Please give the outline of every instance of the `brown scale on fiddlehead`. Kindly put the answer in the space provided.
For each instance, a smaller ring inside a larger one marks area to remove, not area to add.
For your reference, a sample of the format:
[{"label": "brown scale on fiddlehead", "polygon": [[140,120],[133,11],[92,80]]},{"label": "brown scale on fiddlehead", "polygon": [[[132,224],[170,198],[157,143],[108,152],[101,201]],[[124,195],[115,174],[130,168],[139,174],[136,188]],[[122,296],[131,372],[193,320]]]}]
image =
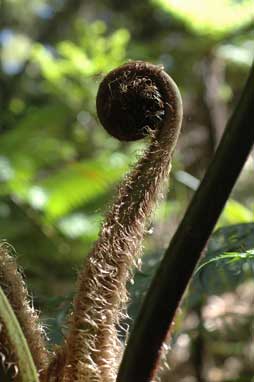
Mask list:
[{"label": "brown scale on fiddlehead", "polygon": [[117,196],[103,223],[98,240],[87,259],[86,264],[78,279],[78,289],[70,319],[70,329],[58,363],[62,369],[56,380],[67,382],[114,382],[121,357],[122,347],[117,335],[117,327],[125,315],[127,299],[126,282],[131,278],[134,267],[139,266],[143,237],[147,221],[158,198],[162,186],[170,171],[172,156],[180,130],[182,117],[182,107],[180,94],[173,80],[158,66],[142,62],[130,62],[110,72],[101,83],[97,97],[97,110],[100,121],[110,134],[121,140],[129,141],[142,138],[146,135],[150,136],[152,142],[132,170],[125,178],[119,188]]}]

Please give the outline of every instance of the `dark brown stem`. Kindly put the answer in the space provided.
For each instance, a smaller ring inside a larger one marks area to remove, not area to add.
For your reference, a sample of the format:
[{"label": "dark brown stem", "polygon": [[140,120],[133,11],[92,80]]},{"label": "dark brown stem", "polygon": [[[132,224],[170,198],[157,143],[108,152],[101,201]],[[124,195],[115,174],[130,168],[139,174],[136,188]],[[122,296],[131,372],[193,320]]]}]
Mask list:
[{"label": "dark brown stem", "polygon": [[180,302],[204,247],[211,233],[250,152],[254,141],[254,67],[253,67],[239,103],[229,122],[213,161],[208,169],[206,174],[165,254],[164,258],[148,292],[142,309],[128,343],[117,379],[118,382],[149,382],[152,378],[162,344],[172,324],[178,306]]},{"label": "dark brown stem", "polygon": [[61,381],[68,382],[82,381],[87,382],[115,382],[122,351],[120,342],[117,335],[117,328],[125,313],[127,300],[126,283],[132,275],[133,268],[139,264],[142,250],[142,241],[147,221],[160,194],[162,186],[170,171],[171,159],[180,130],[182,117],[182,107],[180,94],[174,82],[160,67],[142,62],[131,62],[109,73],[100,86],[97,99],[97,108],[100,119],[106,129],[113,135],[121,139],[128,140],[141,138],[146,134],[150,135],[151,141],[150,145],[131,172],[120,185],[116,199],[108,213],[102,226],[99,238],[89,256],[84,269],[79,276],[77,296],[74,301],[74,307],[63,357],[65,361]]}]

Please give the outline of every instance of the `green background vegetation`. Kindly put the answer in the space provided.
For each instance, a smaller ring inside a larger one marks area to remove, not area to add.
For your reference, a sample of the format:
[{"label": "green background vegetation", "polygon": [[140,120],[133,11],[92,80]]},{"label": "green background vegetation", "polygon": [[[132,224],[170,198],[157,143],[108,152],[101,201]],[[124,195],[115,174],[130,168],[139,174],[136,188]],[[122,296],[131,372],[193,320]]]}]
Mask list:
[{"label": "green background vegetation", "polygon": [[[103,214],[110,203],[118,182],[143,149],[145,142],[120,143],[108,135],[99,124],[95,109],[96,94],[99,82],[109,70],[129,60],[144,60],[163,65],[179,86],[184,100],[184,118],[183,131],[175,154],[169,194],[159,205],[147,233],[143,270],[136,275],[136,283],[130,287],[133,301],[130,307],[130,316],[135,317],[142,298],[159,261],[188,203],[212,157],[231,111],[236,104],[251,64],[254,44],[254,1],[206,0],[176,1],[172,0],[134,1],[107,0],[85,1],[78,0],[50,1],[5,0],[1,6],[0,48],[1,52],[0,91],[0,236],[16,249],[18,260],[25,272],[32,294],[35,306],[42,310],[44,321],[52,338],[59,342],[62,336],[62,326],[73,293],[76,274],[97,236]],[[218,230],[210,241],[204,262],[210,262],[197,272],[184,303],[176,319],[173,347],[169,354],[171,371],[166,373],[163,379],[181,382],[250,382],[253,375],[254,350],[252,341],[254,285],[253,281],[254,209],[253,175],[254,163],[250,157],[218,223]]]}]

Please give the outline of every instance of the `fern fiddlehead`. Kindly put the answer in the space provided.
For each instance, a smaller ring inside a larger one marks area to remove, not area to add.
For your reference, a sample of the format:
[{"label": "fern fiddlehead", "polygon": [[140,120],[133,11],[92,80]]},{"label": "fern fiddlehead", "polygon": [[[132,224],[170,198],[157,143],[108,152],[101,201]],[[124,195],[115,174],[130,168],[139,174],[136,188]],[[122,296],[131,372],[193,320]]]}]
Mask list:
[{"label": "fern fiddlehead", "polygon": [[69,331],[61,357],[63,366],[59,380],[66,382],[115,382],[121,355],[121,344],[117,335],[117,327],[125,314],[127,300],[126,283],[131,277],[133,269],[139,265],[142,248],[142,241],[147,221],[157,200],[164,182],[170,171],[172,156],[181,127],[182,115],[182,106],[181,97],[176,85],[160,66],[138,61],[128,63],[110,72],[101,83],[97,97],[97,110],[100,121],[109,133],[119,139],[127,141],[139,139],[146,135],[150,136],[151,143],[132,170],[125,178],[119,188],[117,196],[102,225],[99,237],[87,260],[86,265],[79,275],[77,294],[74,301],[73,311],[71,315]]}]

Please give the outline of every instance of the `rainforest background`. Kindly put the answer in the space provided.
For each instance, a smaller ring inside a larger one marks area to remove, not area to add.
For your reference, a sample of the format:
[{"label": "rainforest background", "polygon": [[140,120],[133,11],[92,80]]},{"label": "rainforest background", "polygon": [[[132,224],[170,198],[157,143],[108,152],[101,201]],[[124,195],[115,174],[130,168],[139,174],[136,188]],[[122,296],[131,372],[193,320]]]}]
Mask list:
[{"label": "rainforest background", "polygon": [[[42,311],[43,322],[53,342],[60,342],[64,334],[65,320],[74,292],[76,275],[97,236],[101,221],[118,183],[145,146],[145,142],[122,143],[109,136],[99,124],[95,109],[96,92],[101,79],[111,69],[129,60],[143,60],[163,65],[179,86],[184,102],[184,120],[182,134],[175,154],[169,192],[159,205],[153,217],[146,236],[142,271],[136,274],[134,284],[129,286],[132,299],[129,309],[130,325],[137,315],[142,299],[166,247],[175,230],[215,151],[230,114],[237,102],[252,62],[254,43],[254,2],[247,0],[146,0],[142,1],[98,0],[94,1],[70,0],[2,0],[0,7],[0,109],[0,238],[10,243],[26,276],[35,307]],[[254,189],[253,182],[254,160],[250,157],[222,214],[203,258],[204,266],[197,270],[176,318],[168,357],[169,369],[163,372],[162,381],[193,382],[249,382],[254,380],[254,343],[253,339],[254,295]]]}]

